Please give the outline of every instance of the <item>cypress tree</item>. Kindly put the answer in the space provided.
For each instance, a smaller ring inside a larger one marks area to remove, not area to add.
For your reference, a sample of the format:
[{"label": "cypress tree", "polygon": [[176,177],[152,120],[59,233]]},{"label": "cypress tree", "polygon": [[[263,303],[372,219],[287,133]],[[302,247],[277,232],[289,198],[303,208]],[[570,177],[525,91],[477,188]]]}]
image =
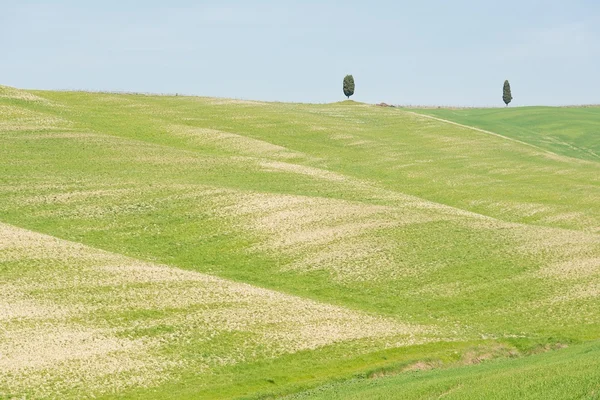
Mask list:
[{"label": "cypress tree", "polygon": [[343,89],[344,95],[348,97],[348,98],[354,94],[355,86],[354,79],[352,75],[346,75],[343,81]]},{"label": "cypress tree", "polygon": [[505,80],[503,88],[503,100],[505,103],[507,107],[512,100],[512,96],[511,91],[510,84],[508,80]]}]

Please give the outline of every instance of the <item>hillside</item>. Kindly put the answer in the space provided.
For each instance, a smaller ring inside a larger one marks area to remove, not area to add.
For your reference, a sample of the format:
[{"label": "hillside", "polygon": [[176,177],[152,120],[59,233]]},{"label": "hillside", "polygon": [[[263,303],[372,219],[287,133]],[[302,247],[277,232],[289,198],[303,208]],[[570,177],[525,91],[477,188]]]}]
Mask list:
[{"label": "hillside", "polygon": [[[567,346],[571,348],[534,357],[578,357],[578,345],[598,351],[593,341],[600,339],[600,164],[591,153],[598,151],[593,129],[596,111],[567,110],[554,116],[554,126],[530,122],[525,133],[518,128],[521,120],[542,121],[537,109],[522,109],[509,124],[506,118],[451,117],[438,110],[426,111],[451,123],[406,110],[342,103],[327,105],[291,104],[193,97],[73,92],[25,91],[0,86],[0,321],[0,396],[59,397],[229,398],[286,394],[358,375],[363,376],[427,362],[467,375],[481,366],[455,370],[454,366],[475,363],[481,359],[512,357],[525,364],[533,353]],[[536,138],[537,129],[572,147]],[[496,367],[511,370],[509,359]],[[585,379],[600,375],[591,368]],[[476,126],[493,134],[457,124]],[[415,398],[430,389],[417,389]],[[574,125],[569,134],[560,127]]]},{"label": "hillside", "polygon": [[414,111],[466,125],[500,133],[504,136],[525,142],[544,150],[559,154],[586,160],[600,161],[600,136],[597,131],[600,123],[600,106],[587,106],[585,107],[529,107],[489,109],[440,109],[418,110]]},{"label": "hillside", "polygon": [[490,399],[494,400],[515,399],[541,400],[550,399],[583,399],[592,400],[600,398],[598,358],[600,354],[600,348],[596,342],[547,353],[529,356],[525,358],[489,361],[479,365],[465,366],[448,369],[436,369],[425,371],[408,370],[402,373],[377,379],[356,379],[337,384],[333,384],[285,398],[289,400],[311,399],[316,400],[337,400],[370,399],[374,400],[438,398],[462,400]]}]

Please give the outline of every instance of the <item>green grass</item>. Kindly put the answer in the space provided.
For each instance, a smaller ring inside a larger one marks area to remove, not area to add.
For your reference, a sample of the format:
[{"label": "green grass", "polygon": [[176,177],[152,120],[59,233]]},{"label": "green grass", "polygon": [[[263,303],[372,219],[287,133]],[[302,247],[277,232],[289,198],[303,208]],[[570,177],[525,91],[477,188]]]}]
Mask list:
[{"label": "green grass", "polygon": [[[558,109],[554,124],[535,128],[522,119],[546,121],[538,109],[492,110],[496,113],[517,113],[511,129],[500,123],[511,119],[499,116],[482,121],[452,119],[459,124],[471,124],[514,140],[414,114],[410,111],[344,102],[326,105],[245,102],[222,99],[73,92],[27,92],[0,87],[0,226],[10,240],[0,242],[0,313],[8,322],[6,353],[18,354],[20,331],[43,343],[33,326],[55,326],[81,348],[84,360],[94,360],[105,369],[84,369],[75,355],[51,367],[29,362],[39,380],[29,386],[21,375],[0,374],[0,394],[39,396],[54,390],[66,398],[85,393],[112,398],[230,398],[288,394],[326,383],[383,371],[398,371],[411,363],[435,359],[448,375],[473,352],[473,345],[494,358],[526,356],[541,346],[572,345],[600,339],[600,206],[600,165],[589,152],[539,143],[537,128],[580,149],[595,149],[594,109]],[[92,357],[73,331],[107,345],[107,352]],[[143,367],[138,375],[130,370],[102,374],[120,357]],[[417,110],[450,120],[443,112],[485,114],[486,110]],[[241,298],[239,283],[271,292]],[[30,230],[36,239],[15,247],[11,234],[20,237]],[[17,304],[23,315],[11,318],[2,304]],[[204,274],[222,278],[218,296]],[[145,266],[132,284],[129,270],[138,262]],[[170,269],[192,271],[175,282],[169,276]],[[530,356],[497,365],[527,364]],[[164,371],[162,380],[144,370]],[[122,346],[124,353],[113,353],[112,346]],[[334,319],[326,307],[337,307]],[[528,133],[516,129],[522,122]],[[599,374],[584,373],[591,380]],[[293,312],[295,306],[307,314]]]},{"label": "green grass", "polygon": [[357,399],[474,399],[580,399],[592,400],[600,398],[600,367],[597,360],[600,355],[600,347],[598,343],[591,343],[548,353],[531,356],[527,358],[489,361],[479,365],[427,371],[406,372],[398,375],[375,379],[357,379],[337,384],[333,384],[286,398],[290,400],[312,399],[316,400]]},{"label": "green grass", "polygon": [[600,135],[597,128],[600,123],[600,106],[592,107],[532,107],[485,109],[443,109],[415,110],[417,112],[492,131],[536,146],[558,154],[594,161],[600,161]]}]

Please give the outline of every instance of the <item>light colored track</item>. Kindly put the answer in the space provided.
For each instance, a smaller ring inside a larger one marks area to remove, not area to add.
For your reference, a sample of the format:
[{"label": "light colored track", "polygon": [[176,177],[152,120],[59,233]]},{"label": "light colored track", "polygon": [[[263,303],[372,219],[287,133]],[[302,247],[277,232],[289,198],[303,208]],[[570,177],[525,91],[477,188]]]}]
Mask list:
[{"label": "light colored track", "polygon": [[448,120],[433,116],[410,111],[402,110],[405,112],[414,115],[419,116],[452,125],[483,133],[497,137],[517,143],[533,148],[541,152],[555,156],[560,156],[553,152],[544,149],[532,144],[516,139],[512,138],[490,131],[479,128],[472,126],[462,124]]}]

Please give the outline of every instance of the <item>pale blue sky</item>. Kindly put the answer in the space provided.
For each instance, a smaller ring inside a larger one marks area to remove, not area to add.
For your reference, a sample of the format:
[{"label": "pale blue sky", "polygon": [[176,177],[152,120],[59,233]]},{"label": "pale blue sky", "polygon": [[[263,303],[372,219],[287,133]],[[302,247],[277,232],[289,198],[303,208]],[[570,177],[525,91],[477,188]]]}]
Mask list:
[{"label": "pale blue sky", "polygon": [[352,73],[356,81],[355,101],[403,104],[485,106],[501,105],[503,79],[509,79],[513,89],[514,105],[600,103],[600,2],[596,0],[514,0],[492,1],[459,0],[363,1],[111,1],[0,1],[0,83],[23,88],[105,90],[174,93],[280,101],[327,102],[343,100],[342,80],[345,73]]}]

